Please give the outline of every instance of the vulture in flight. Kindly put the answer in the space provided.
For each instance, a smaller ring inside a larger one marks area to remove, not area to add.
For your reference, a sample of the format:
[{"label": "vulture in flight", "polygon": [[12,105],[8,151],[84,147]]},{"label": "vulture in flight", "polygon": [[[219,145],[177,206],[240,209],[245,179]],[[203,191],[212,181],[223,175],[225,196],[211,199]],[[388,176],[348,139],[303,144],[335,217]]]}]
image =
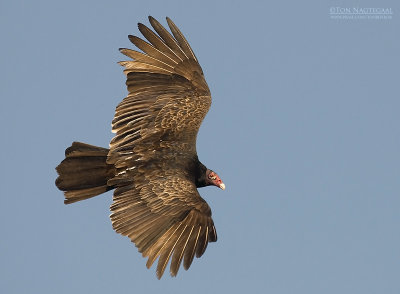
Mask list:
[{"label": "vulture in flight", "polygon": [[167,30],[153,17],[148,17],[153,30],[139,22],[138,27],[146,41],[136,36],[129,36],[129,40],[141,51],[121,48],[120,52],[133,60],[120,62],[127,77],[126,84],[129,93],[116,108],[111,131],[115,133],[108,149],[78,142],[74,142],[65,152],[65,158],[56,168],[59,175],[56,181],[56,186],[65,193],[64,203],[68,204],[87,199],[114,189],[113,202],[110,208],[112,225],[116,232],[130,238],[144,257],[149,258],[146,265],[149,269],[158,258],[156,275],[161,278],[170,260],[170,274],[175,277],[182,262],[185,269],[189,268],[195,255],[199,257],[203,255],[209,242],[216,242],[217,235],[211,215],[211,209],[204,199],[200,196],[197,188],[212,185],[225,189],[225,185],[217,174],[199,161],[196,150],[196,139],[199,128],[211,104],[211,95],[202,70],[193,51],[178,27],[167,17],[167,22],[172,34]]}]

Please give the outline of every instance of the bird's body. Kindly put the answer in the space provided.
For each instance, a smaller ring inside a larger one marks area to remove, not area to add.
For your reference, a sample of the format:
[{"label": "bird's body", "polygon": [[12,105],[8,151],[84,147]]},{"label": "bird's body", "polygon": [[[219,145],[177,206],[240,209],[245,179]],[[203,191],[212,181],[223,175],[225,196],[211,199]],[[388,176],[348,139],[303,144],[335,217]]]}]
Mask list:
[{"label": "bird's body", "polygon": [[115,188],[111,213],[111,218],[114,229],[119,233],[129,237],[143,255],[149,258],[147,264],[149,268],[158,257],[157,275],[159,279],[163,274],[167,264],[171,258],[171,275],[175,276],[182,261],[185,269],[189,268],[195,255],[199,258],[204,252],[208,243],[216,241],[217,237],[209,206],[199,195],[197,188],[211,185],[226,188],[217,174],[207,168],[199,161],[196,150],[196,141],[198,130],[211,104],[211,96],[201,68],[192,50],[180,31],[171,20],[167,18],[173,36],[153,18],[149,17],[150,23],[158,35],[142,24],[137,26],[149,43],[130,35],[129,40],[145,53],[127,49],[120,49],[122,53],[134,60],[119,62],[126,68],[128,95],[117,107],[112,124],[112,131],[116,134],[110,143],[110,149],[75,142],[66,151],[66,157],[57,168],[59,175],[56,181],[57,187],[65,192],[65,203],[68,204],[92,197]]}]

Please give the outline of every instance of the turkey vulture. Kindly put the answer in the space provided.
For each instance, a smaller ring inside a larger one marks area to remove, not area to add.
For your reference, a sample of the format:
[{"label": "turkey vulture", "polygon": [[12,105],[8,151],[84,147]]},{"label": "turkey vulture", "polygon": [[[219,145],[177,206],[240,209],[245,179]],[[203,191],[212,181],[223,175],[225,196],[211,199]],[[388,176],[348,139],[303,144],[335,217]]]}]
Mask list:
[{"label": "turkey vulture", "polygon": [[148,42],[130,34],[129,39],[141,52],[124,48],[120,49],[121,53],[134,60],[120,62],[127,77],[126,83],[129,95],[117,106],[112,124],[112,132],[117,133],[111,141],[109,149],[94,146],[74,141],[65,152],[65,158],[56,168],[59,175],[56,181],[56,186],[65,193],[64,203],[68,204],[90,198],[115,188],[113,202],[110,208],[112,225],[116,232],[130,238],[144,257],[149,257],[146,265],[149,269],[158,257],[157,278],[161,278],[170,259],[170,274],[176,276],[181,263],[187,271],[195,257],[203,256],[209,242],[216,242],[217,236],[209,206],[200,196],[197,188],[212,185],[225,189],[225,185],[217,174],[199,161],[196,150],[196,139],[199,128],[211,104],[211,95],[202,70],[194,53],[184,36],[174,23],[167,16],[167,22],[172,34],[165,29],[157,20],[150,16],[149,20],[154,31],[139,22],[138,28]]}]

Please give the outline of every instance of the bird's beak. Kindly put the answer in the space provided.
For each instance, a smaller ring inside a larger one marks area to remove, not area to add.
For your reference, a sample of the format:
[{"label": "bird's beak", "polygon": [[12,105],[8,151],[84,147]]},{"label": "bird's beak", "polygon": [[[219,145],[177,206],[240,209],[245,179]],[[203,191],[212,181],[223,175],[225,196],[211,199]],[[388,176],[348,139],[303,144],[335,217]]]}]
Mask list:
[{"label": "bird's beak", "polygon": [[225,185],[226,184],[222,183],[218,186],[223,190],[225,190]]}]

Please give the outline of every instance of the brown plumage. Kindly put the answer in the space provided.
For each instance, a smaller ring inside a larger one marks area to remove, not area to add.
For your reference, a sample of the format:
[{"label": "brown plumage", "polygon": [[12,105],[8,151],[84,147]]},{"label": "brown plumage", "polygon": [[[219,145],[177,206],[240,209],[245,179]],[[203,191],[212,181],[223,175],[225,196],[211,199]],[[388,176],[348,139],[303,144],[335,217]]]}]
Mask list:
[{"label": "brown plumage", "polygon": [[86,199],[115,188],[111,213],[111,219],[114,230],[119,233],[130,238],[144,257],[148,257],[147,265],[149,269],[158,257],[157,277],[161,278],[170,259],[171,261],[170,272],[172,276],[176,275],[182,262],[185,269],[189,268],[195,256],[200,257],[205,252],[208,242],[215,242],[217,237],[209,206],[199,195],[197,188],[212,185],[225,188],[218,175],[204,166],[198,159],[196,149],[196,139],[199,128],[211,104],[211,96],[201,68],[194,53],[183,35],[173,22],[166,18],[172,35],[154,18],[149,17],[149,21],[155,32],[139,22],[138,28],[148,42],[134,36],[129,36],[129,40],[142,52],[129,49],[120,49],[121,53],[134,60],[120,62],[127,77],[126,83],[129,94],[117,107],[112,124],[112,131],[116,134],[110,143],[110,149],[75,142],[65,152],[66,157],[56,169],[59,175],[56,181],[57,187],[64,192],[66,204]]}]

